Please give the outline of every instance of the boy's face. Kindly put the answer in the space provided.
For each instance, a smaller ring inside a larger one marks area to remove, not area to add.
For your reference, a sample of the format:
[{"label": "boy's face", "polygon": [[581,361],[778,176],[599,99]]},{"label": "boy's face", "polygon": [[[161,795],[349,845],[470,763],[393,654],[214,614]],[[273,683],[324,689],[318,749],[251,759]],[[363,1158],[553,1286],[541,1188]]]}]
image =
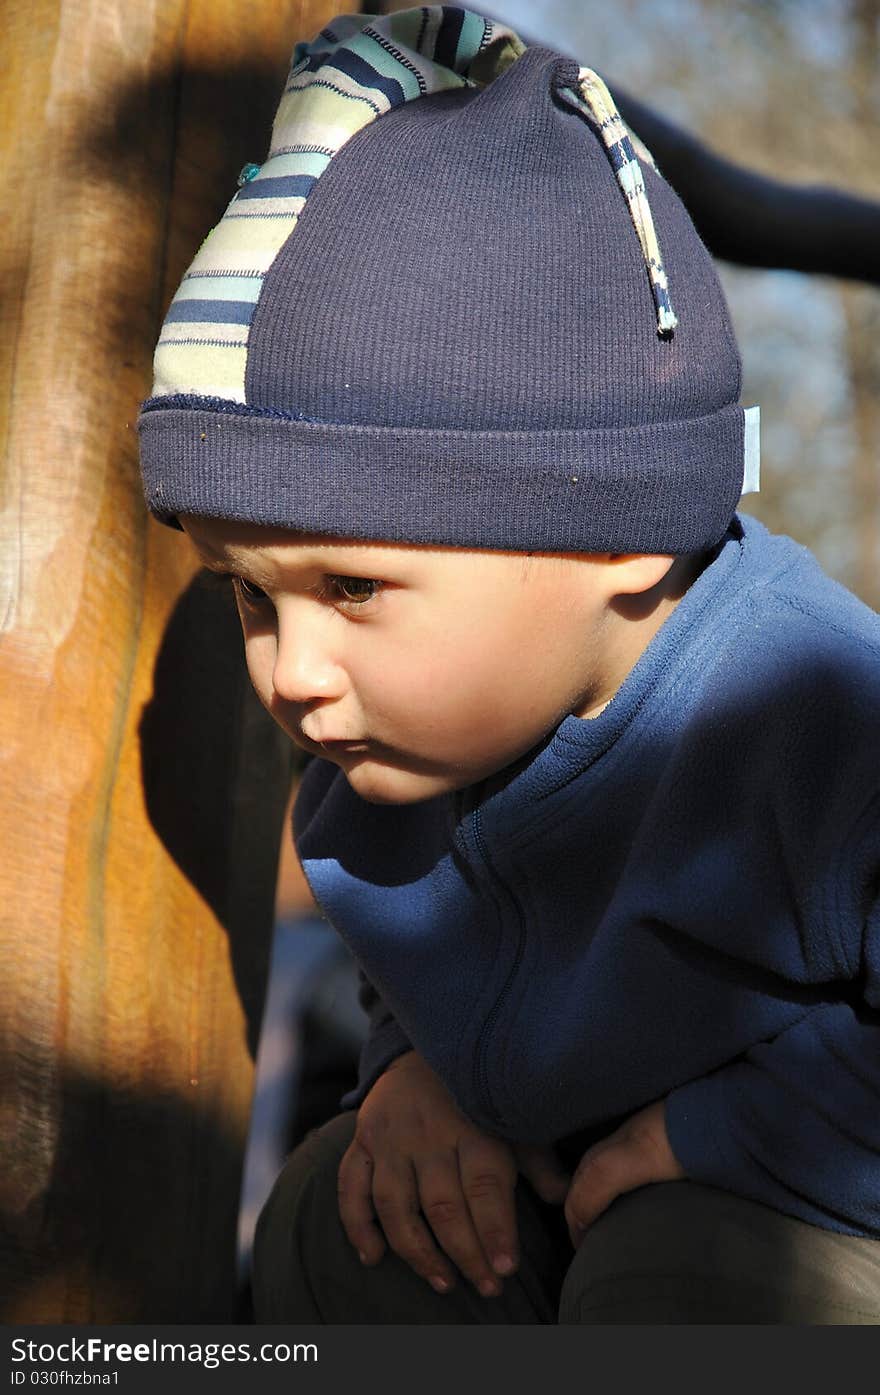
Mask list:
[{"label": "boy's face", "polygon": [[598,711],[612,694],[618,677],[607,640],[609,584],[600,559],[341,541],[234,523],[192,517],[180,519],[207,566],[232,573],[251,680],[263,704],[296,744],[339,765],[358,794],[376,803],[410,803],[469,785],[526,754],[569,713],[586,717]]}]

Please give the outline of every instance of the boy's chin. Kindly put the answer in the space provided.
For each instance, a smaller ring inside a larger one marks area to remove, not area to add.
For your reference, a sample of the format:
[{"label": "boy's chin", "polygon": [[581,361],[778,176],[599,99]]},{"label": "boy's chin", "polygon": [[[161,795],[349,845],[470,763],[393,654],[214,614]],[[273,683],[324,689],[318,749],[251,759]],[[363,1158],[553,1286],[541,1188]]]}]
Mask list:
[{"label": "boy's chin", "polygon": [[453,790],[461,787],[464,782],[455,780],[453,776],[408,771],[378,763],[366,757],[339,763],[352,789],[366,802],[378,805],[404,805],[420,802],[449,793]]}]

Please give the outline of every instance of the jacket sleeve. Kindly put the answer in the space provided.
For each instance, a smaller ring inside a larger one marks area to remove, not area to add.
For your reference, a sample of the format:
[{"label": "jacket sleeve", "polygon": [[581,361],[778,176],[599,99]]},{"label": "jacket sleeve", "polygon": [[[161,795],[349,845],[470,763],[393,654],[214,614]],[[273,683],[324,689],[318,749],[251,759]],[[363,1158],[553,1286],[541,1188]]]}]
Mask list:
[{"label": "jacket sleeve", "polygon": [[827,1002],[810,1008],[799,1021],[773,1040],[756,1045],[735,1062],[675,1090],[666,1101],[667,1130],[673,1151],[689,1177],[756,1200],[826,1229],[880,1239],[880,899],[868,916],[863,945],[861,980],[850,1001]]},{"label": "jacket sleeve", "polygon": [[357,1086],[341,1098],[340,1105],[341,1109],[357,1109],[379,1077],[395,1058],[414,1048],[363,971],[359,970],[359,1001],[369,1016],[369,1030],[360,1052]]}]

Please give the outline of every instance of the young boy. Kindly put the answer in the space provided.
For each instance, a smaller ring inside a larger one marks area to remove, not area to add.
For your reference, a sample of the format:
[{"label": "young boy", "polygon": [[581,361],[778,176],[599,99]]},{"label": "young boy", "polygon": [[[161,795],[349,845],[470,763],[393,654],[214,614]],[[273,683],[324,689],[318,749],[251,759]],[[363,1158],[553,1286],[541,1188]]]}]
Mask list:
[{"label": "young boy", "polygon": [[430,6],[386,17],[343,16],[296,52],[265,165],[244,170],[242,187],[182,281],[157,346],[155,388],[139,419],[146,497],[155,515],[188,531],[205,565],[232,574],[251,676],[264,705],[311,755],[294,816],[297,846],[316,898],[359,960],[371,1022],[356,1091],[291,1157],[260,1219],[253,1290],[260,1322],[875,1322],[880,1320],[880,776],[880,620],[822,572],[806,551],[734,511],[755,473],[755,416],[739,406],[740,360],[716,272],[682,205],[625,130],[598,76],[470,11]]}]

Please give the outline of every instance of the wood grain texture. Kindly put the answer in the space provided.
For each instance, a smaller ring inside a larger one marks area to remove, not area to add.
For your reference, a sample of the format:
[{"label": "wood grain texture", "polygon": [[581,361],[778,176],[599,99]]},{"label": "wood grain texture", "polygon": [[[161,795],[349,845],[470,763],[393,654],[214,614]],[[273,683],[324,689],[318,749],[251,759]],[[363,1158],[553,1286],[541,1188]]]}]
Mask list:
[{"label": "wood grain texture", "polygon": [[19,0],[5,8],[5,48],[12,61],[0,108],[8,230],[0,247],[4,333],[0,347],[2,477],[0,481],[0,949],[5,969],[0,987],[0,1196],[4,1228],[3,1317],[8,1322],[226,1321],[236,1314],[235,1221],[266,967],[279,840],[290,772],[288,748],[251,694],[241,659],[237,622],[227,602],[197,579],[186,540],[146,519],[133,428],[138,401],[149,392],[151,351],[170,295],[193,252],[231,195],[239,166],[263,154],[290,50],[335,15],[339,4],[250,0]]}]

